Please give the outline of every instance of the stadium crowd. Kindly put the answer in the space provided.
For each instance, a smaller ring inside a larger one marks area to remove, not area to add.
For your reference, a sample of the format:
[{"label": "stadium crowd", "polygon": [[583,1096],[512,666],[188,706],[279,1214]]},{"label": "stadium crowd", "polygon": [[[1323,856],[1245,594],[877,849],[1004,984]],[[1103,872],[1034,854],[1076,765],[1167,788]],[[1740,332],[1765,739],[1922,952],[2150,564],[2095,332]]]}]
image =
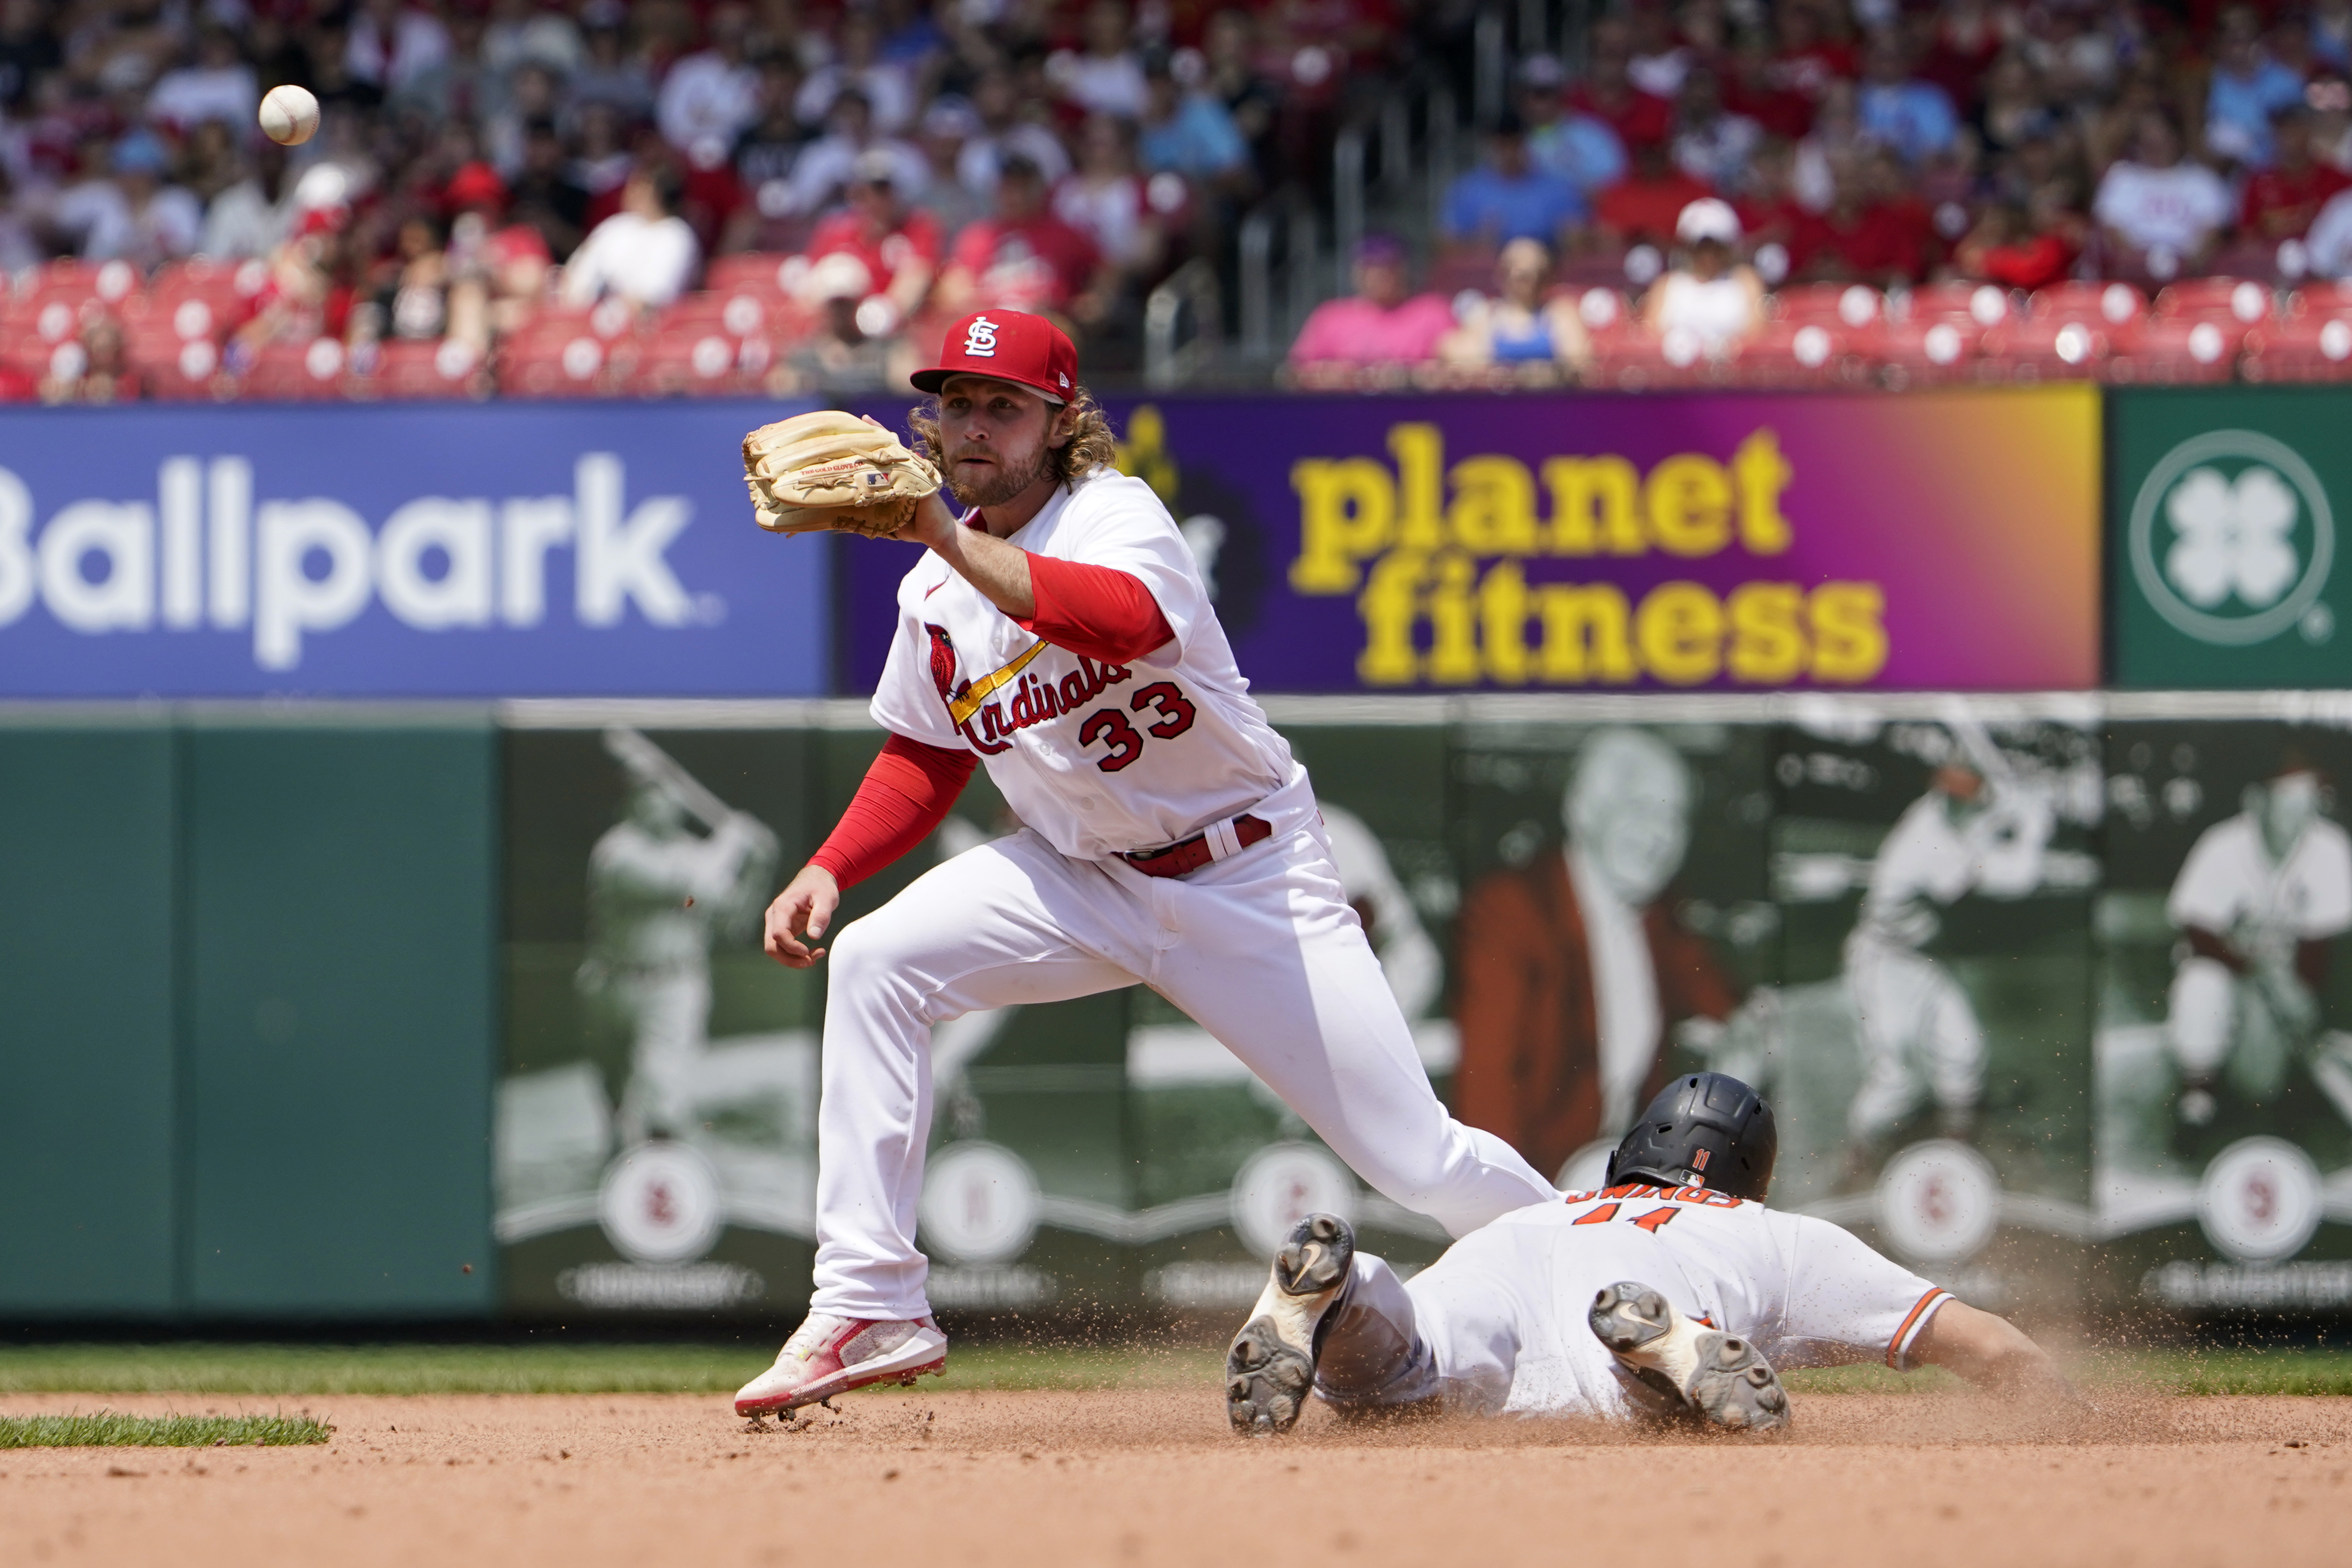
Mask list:
[{"label": "stadium crowd", "polygon": [[[895,384],[941,322],[980,306],[1048,310],[1085,337],[1090,367],[1133,368],[1148,290],[1190,257],[1230,272],[1235,223],[1261,195],[1293,184],[1328,204],[1332,133],[1420,73],[1469,88],[1475,5],[1456,0],[0,0],[0,265],[15,280],[0,313],[0,396],[85,402],[145,396],[878,389]],[[2063,331],[2065,314],[2006,301],[2071,300],[2099,359],[2189,310],[2186,280],[2212,276],[2279,289],[2352,272],[2352,0],[2255,8],[2205,0],[1635,0],[1594,20],[1576,56],[1516,53],[1509,103],[1444,197],[1417,293],[1412,246],[1374,235],[1357,252],[1357,293],[1322,307],[1291,348],[1297,380],[1342,384],[1362,365],[1583,373],[1616,353],[1689,367],[1811,325],[1834,339],[1810,368],[1851,362],[1863,331]],[[258,136],[255,106],[278,83],[309,87],[325,109],[319,135],[290,150]],[[2242,337],[2323,294],[2211,295]]]}]

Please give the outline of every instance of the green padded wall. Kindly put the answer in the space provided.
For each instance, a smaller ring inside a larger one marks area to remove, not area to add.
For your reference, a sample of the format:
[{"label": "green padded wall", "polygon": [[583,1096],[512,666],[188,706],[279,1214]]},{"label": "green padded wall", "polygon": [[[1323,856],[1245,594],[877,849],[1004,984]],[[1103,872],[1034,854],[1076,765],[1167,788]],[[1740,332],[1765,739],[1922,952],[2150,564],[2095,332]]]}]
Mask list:
[{"label": "green padded wall", "polygon": [[173,1298],[173,732],[154,725],[0,727],[0,1316],[152,1314],[170,1310]]},{"label": "green padded wall", "polygon": [[446,1318],[488,1315],[496,1300],[490,1223],[490,1093],[496,1058],[496,732],[479,725],[205,726],[185,731],[188,1120],[185,1310],[192,1314],[249,1317]]}]

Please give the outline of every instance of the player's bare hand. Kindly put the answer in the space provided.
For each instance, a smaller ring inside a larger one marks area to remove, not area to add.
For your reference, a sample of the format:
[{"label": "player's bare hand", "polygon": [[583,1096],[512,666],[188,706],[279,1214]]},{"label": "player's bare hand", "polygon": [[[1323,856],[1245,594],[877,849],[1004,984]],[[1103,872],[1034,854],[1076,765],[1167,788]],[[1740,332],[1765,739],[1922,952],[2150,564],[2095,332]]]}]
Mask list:
[{"label": "player's bare hand", "polygon": [[946,491],[942,490],[919,500],[913,520],[898,534],[898,539],[933,548],[953,542],[958,524],[954,511],[949,504]]},{"label": "player's bare hand", "polygon": [[763,947],[767,952],[783,965],[797,969],[810,967],[825,951],[815,943],[824,936],[840,902],[840,889],[832,873],[815,865],[805,866],[766,910]]}]

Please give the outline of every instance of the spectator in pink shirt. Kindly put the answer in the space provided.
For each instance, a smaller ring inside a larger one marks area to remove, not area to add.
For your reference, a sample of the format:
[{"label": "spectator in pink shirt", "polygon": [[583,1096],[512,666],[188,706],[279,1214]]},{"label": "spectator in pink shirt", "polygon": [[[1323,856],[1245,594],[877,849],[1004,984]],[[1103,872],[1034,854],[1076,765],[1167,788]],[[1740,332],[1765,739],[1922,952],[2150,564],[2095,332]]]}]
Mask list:
[{"label": "spectator in pink shirt", "polygon": [[1424,363],[1435,359],[1438,343],[1456,325],[1449,301],[1435,293],[1408,294],[1407,256],[1400,241],[1385,236],[1370,236],[1358,244],[1353,259],[1354,296],[1326,301],[1311,313],[1290,350],[1289,360],[1304,384],[1328,378],[1315,376],[1315,368]]}]

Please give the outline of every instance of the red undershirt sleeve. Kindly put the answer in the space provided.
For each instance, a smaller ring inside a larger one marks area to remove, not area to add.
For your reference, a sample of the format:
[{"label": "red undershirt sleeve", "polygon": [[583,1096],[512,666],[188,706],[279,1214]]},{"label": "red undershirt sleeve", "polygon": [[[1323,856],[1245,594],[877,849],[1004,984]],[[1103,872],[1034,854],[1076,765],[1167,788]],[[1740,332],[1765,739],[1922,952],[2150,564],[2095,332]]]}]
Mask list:
[{"label": "red undershirt sleeve", "polygon": [[1015,622],[1050,644],[1108,664],[1126,665],[1174,640],[1174,632],[1144,583],[1134,574],[1118,569],[1034,554],[1029,557],[1035,615]]},{"label": "red undershirt sleeve", "polygon": [[810,863],[825,868],[844,889],[887,868],[924,840],[942,821],[970,779],[979,758],[968,752],[937,747],[895,734],[888,737],[833,833],[811,858]]}]

